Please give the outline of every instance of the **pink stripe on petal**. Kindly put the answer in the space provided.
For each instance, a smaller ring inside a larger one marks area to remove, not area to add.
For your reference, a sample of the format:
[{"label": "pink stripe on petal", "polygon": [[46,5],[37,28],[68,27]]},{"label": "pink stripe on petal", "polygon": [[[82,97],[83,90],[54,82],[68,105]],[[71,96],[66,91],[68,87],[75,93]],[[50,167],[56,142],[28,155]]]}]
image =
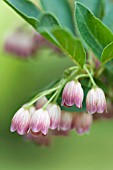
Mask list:
[{"label": "pink stripe on petal", "polygon": [[84,93],[80,83],[79,82],[75,82],[76,84],[76,89],[75,87],[76,92],[75,101],[75,105],[79,108],[83,107],[82,106],[83,99],[84,97]]},{"label": "pink stripe on petal", "polygon": [[60,107],[56,104],[52,104],[52,103],[48,105],[47,109],[50,119],[50,129],[54,130],[54,129],[58,128],[58,127],[60,123],[61,115],[61,111]]},{"label": "pink stripe on petal", "polygon": [[33,114],[30,125],[30,129],[35,133],[39,132],[40,130],[45,136],[45,133],[46,135],[50,126],[50,120],[49,115],[47,111],[42,109],[40,109],[38,110]]},{"label": "pink stripe on petal", "polygon": [[97,96],[95,90],[96,89],[91,89],[88,93],[86,99],[86,108],[88,112],[88,113],[92,114],[96,112],[97,110]]},{"label": "pink stripe on petal", "polygon": [[74,105],[75,95],[75,82],[73,81],[69,81],[71,82],[68,82],[64,88],[62,96],[62,105],[70,106]]},{"label": "pink stripe on petal", "polygon": [[105,109],[106,111],[106,101],[104,93],[102,90],[103,89],[97,88],[96,91],[98,99],[97,106],[97,112],[99,113],[103,113],[104,111]]}]

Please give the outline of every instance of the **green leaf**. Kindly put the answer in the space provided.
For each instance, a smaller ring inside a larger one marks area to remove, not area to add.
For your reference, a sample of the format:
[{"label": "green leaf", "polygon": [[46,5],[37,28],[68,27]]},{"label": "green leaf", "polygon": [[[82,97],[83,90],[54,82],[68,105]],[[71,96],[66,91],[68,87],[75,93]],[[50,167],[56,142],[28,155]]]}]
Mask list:
[{"label": "green leaf", "polygon": [[64,28],[57,27],[52,29],[51,28],[51,32],[47,30],[41,31],[41,34],[50,41],[54,43],[56,45],[66,54],[78,65],[82,67],[83,67],[84,64],[86,59],[86,55],[83,47],[82,44],[79,39],[75,38],[74,36],[68,29]]},{"label": "green leaf", "polygon": [[62,50],[78,65],[82,67],[84,65],[86,57],[86,55],[82,45],[79,39],[75,38],[73,34],[68,29],[64,28],[60,28],[60,26],[58,22],[55,17],[51,14],[50,13],[46,13],[40,17],[40,22],[38,30],[44,37],[56,45]]},{"label": "green leaf", "polygon": [[78,2],[83,3],[86,7],[90,9],[95,16],[101,19],[103,17],[104,13],[104,4],[103,0],[92,0],[94,1],[88,0],[77,0]]},{"label": "green leaf", "polygon": [[50,1],[46,0],[40,0],[42,6],[45,11],[53,13],[59,21],[62,26],[66,26],[67,27],[74,33],[75,31],[73,19],[71,9],[70,11],[70,7],[67,1],[68,0],[48,0]]},{"label": "green leaf", "polygon": [[113,33],[113,2],[110,7],[109,5],[109,9],[103,19],[103,23],[108,27],[109,27],[109,28]]},{"label": "green leaf", "polygon": [[67,30],[62,28],[55,28],[57,29],[53,29],[52,33],[59,44],[59,47],[69,56],[73,59],[74,62],[75,60],[75,63],[81,66],[83,66],[85,62],[86,58],[86,55],[83,47],[79,39],[75,38],[72,33]]},{"label": "green leaf", "polygon": [[103,63],[104,62],[105,63],[109,61],[113,58],[113,42],[111,43],[105,47],[102,53],[101,59]]},{"label": "green leaf", "polygon": [[38,31],[40,28],[40,32],[42,28],[44,30],[45,28],[45,30],[53,28],[55,26],[60,26],[60,25],[57,19],[53,14],[49,13],[45,13],[41,14],[39,18],[40,22],[38,26]]},{"label": "green leaf", "polygon": [[20,15],[29,23],[35,28],[37,28],[38,23],[39,25],[38,16],[40,13],[39,9],[31,2],[27,0],[21,0],[23,1],[19,0],[3,0],[11,7]]},{"label": "green leaf", "polygon": [[53,36],[51,32],[51,31],[54,27],[59,26],[60,27],[59,23],[55,16],[53,14],[49,13],[45,13],[41,15],[40,16],[39,18],[40,22],[37,29],[40,34],[41,34],[47,39],[51,42],[55,44],[56,45],[58,45],[58,43]]},{"label": "green leaf", "polygon": [[[40,14],[39,16],[39,11],[38,13],[34,5],[30,2],[26,1],[26,0],[21,3],[20,2],[19,0],[15,1],[13,0],[9,0],[8,3],[9,4],[24,18],[32,25],[34,26],[36,30],[40,32],[44,37],[48,39],[59,47],[69,56],[75,61],[77,65],[83,66],[85,62],[85,53],[81,43],[80,40],[74,38],[74,36],[68,31],[60,28],[60,26],[56,18],[53,14],[48,13]],[[55,25],[55,28],[57,25],[57,29],[53,29]],[[34,10],[34,12],[32,11],[30,14],[31,9]],[[35,20],[35,18],[37,18],[40,20]],[[24,5],[24,9],[23,7]]]},{"label": "green leaf", "polygon": [[98,19],[92,14],[90,10],[88,10],[85,6],[78,2],[76,2],[75,6],[76,8],[75,13],[76,21],[78,28],[79,31],[82,37],[88,45],[98,57],[100,60],[101,54],[103,50],[107,45],[113,41],[113,35],[109,29]]},{"label": "green leaf", "polygon": [[[106,67],[110,74],[111,73],[113,77],[113,59],[109,61],[108,61],[105,66],[106,66]],[[111,79],[110,78],[110,80],[111,80]]]}]

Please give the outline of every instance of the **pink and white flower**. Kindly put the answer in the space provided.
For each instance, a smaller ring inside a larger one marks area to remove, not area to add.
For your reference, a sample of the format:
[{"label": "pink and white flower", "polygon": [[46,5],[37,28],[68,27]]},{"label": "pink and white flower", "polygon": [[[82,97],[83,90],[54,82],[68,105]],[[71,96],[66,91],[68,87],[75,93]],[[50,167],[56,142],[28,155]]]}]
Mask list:
[{"label": "pink and white flower", "polygon": [[30,129],[33,133],[37,133],[40,132],[45,135],[47,135],[49,127],[50,127],[50,119],[49,115],[47,111],[42,109],[40,109],[36,111],[35,112],[32,116],[30,124]]},{"label": "pink and white flower", "polygon": [[92,124],[93,118],[91,114],[85,113],[76,113],[74,123],[75,128],[77,132],[77,133],[81,135],[85,133],[88,133]]},{"label": "pink and white flower", "polygon": [[12,123],[10,129],[11,132],[17,131],[20,135],[23,135],[27,133],[29,129],[30,119],[31,116],[29,111],[26,109],[22,107],[22,108],[19,109],[15,114],[12,120]]},{"label": "pink and white flower", "polygon": [[93,88],[88,92],[86,100],[86,108],[88,112],[92,114],[96,112],[99,113],[103,113],[105,109],[106,110],[107,110],[106,101],[105,95],[102,89],[97,87],[98,88]]},{"label": "pink and white flower", "polygon": [[67,131],[72,129],[71,128],[73,118],[73,114],[70,112],[62,111],[61,114],[61,119],[59,129],[63,131]]},{"label": "pink and white flower", "polygon": [[60,107],[56,104],[52,104],[52,103],[48,105],[47,110],[49,114],[50,120],[50,129],[54,130],[55,129],[59,127],[61,116],[61,111]]},{"label": "pink and white flower", "polygon": [[69,107],[74,105],[74,104],[79,108],[83,107],[82,106],[83,99],[84,95],[83,90],[80,83],[77,81],[71,81],[69,82],[68,82],[64,88],[62,96],[62,105],[69,106]]},{"label": "pink and white flower", "polygon": [[5,43],[4,48],[6,52],[19,56],[19,57],[26,58],[32,55],[36,52],[36,49],[35,44],[32,37],[32,34],[25,33],[25,31],[21,30],[18,29],[18,30],[7,37]]}]

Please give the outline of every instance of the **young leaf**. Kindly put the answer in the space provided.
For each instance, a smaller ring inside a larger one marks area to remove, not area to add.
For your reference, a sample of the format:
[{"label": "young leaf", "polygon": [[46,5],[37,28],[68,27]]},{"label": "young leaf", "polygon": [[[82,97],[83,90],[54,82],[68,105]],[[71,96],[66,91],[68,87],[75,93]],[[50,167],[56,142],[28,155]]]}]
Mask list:
[{"label": "young leaf", "polygon": [[69,58],[72,58],[74,62],[82,67],[84,64],[86,59],[86,55],[83,47],[79,39],[75,38],[72,33],[67,30],[63,28],[55,28],[57,29],[53,29],[52,32],[52,33],[59,44],[59,47],[69,56],[71,57]]},{"label": "young leaf", "polygon": [[105,47],[102,53],[101,59],[103,63],[104,62],[105,63],[109,61],[113,58],[113,42],[111,43]]},{"label": "young leaf", "polygon": [[40,2],[42,6],[45,11],[53,13],[59,21],[62,26],[66,26],[67,27],[74,33],[75,31],[73,19],[71,9],[70,11],[70,7],[67,1],[68,0],[48,0],[50,1],[46,0],[40,0]]},{"label": "young leaf", "polygon": [[31,2],[27,0],[21,0],[23,1],[17,0],[3,0],[11,7],[20,15],[29,23],[35,28],[37,28],[38,22],[39,24],[38,17],[38,16],[40,12],[38,8]]},{"label": "young leaf", "polygon": [[94,52],[98,57],[100,60],[101,54],[103,50],[107,45],[113,41],[113,35],[109,29],[98,19],[88,10],[85,6],[78,2],[76,2],[76,8],[75,13],[76,21],[78,28],[79,31],[82,37],[88,45]]},{"label": "young leaf", "polygon": [[58,21],[54,15],[50,13],[42,13],[44,14],[40,15],[39,20],[40,22],[38,26],[38,30],[40,29],[44,29],[42,30],[46,29],[45,30],[53,28],[55,26],[60,26],[59,22]]}]

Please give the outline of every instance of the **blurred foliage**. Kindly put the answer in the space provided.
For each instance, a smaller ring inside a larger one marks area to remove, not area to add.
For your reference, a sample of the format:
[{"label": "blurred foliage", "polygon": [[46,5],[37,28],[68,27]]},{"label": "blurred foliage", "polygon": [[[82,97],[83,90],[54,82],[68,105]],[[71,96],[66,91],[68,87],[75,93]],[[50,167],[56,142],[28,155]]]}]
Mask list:
[{"label": "blurred foliage", "polygon": [[[0,57],[0,78],[2,83],[0,85],[0,89],[3,89],[0,91],[0,95],[2,98],[2,100],[0,100],[0,111],[1,113],[5,113],[0,115],[1,118],[6,121],[4,128],[9,127],[9,123],[6,124],[7,121],[8,123],[10,118],[10,121],[13,113],[22,105],[29,100],[40,90],[49,83],[59,78],[63,72],[63,70],[67,68],[72,65],[71,61],[65,57],[63,56],[58,56],[56,55],[50,50],[45,49],[45,50],[39,52],[37,56],[34,58],[26,60],[18,59],[14,56],[11,56],[5,53],[2,48],[3,42],[3,34],[7,33],[10,29],[14,29],[11,26],[16,27],[19,22],[19,20],[22,25],[22,21],[15,15],[14,15],[13,11],[12,11],[8,13],[7,11],[9,17],[9,24],[8,26],[7,17],[6,18],[3,22],[4,27],[6,26],[6,29],[0,27],[1,31],[0,38],[2,39]],[[3,9],[2,15],[6,14]],[[13,23],[10,22],[11,21],[13,17]],[[3,7],[5,6],[4,2],[3,4],[2,3]]]}]

